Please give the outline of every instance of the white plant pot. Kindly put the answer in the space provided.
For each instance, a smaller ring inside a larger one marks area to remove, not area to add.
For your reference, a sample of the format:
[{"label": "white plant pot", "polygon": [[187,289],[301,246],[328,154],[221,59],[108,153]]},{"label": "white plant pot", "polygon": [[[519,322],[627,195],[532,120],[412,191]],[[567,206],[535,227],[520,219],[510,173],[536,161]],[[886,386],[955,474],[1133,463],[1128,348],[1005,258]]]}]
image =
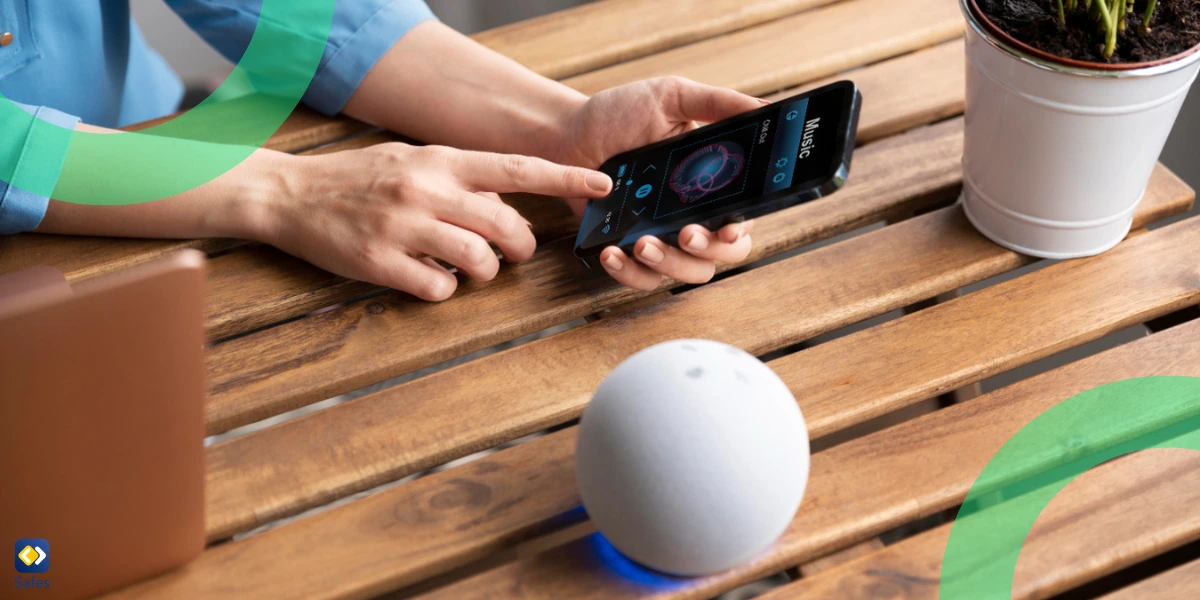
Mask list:
[{"label": "white plant pot", "polygon": [[1164,63],[1132,69],[1084,68],[1066,65],[1006,43],[976,19],[967,0],[959,0],[968,23],[966,30],[966,105],[963,168],[963,204],[967,217],[982,234],[1007,248],[1036,257],[1060,259],[1094,255],[1114,247],[1129,233],[1132,218],[1189,88],[1200,69],[1200,51]]}]

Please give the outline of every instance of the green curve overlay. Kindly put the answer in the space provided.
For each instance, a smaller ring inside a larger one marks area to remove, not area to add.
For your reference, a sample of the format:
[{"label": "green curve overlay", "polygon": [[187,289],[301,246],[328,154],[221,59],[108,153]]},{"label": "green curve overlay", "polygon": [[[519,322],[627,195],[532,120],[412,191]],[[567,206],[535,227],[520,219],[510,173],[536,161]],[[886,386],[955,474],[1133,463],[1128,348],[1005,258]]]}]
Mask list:
[{"label": "green curve overlay", "polygon": [[1200,450],[1200,378],[1159,376],[1125,380],[1107,384],[1079,394],[1057,404],[1023,427],[995,454],[973,484],[952,527],[943,558],[938,597],[942,600],[1009,600],[1019,553],[1036,519],[1056,494],[1083,472],[1103,462],[1129,453],[1152,448],[1183,448]]},{"label": "green curve overlay", "polygon": [[[259,19],[250,42],[231,76],[197,107],[169,121],[141,131],[116,134],[102,134],[71,131],[38,119],[0,95],[0,137],[26,140],[23,148],[6,148],[0,166],[0,178],[21,189],[65,202],[94,205],[124,205],[148,202],[180,194],[209,182],[237,166],[271,137],[294,110],[317,72],[332,26],[336,0],[263,0]],[[236,94],[248,84],[257,93],[226,101],[219,100]]]}]

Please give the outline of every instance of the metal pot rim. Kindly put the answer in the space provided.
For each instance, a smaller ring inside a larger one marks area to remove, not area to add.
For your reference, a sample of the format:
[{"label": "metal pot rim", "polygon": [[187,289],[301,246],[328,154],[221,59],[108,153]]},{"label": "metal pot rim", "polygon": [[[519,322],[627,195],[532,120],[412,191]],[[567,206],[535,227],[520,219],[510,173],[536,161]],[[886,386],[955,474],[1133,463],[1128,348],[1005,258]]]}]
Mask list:
[{"label": "metal pot rim", "polygon": [[1112,64],[1095,63],[1059,57],[1025,44],[1003,31],[982,13],[975,0],[959,0],[961,9],[970,27],[992,46],[1020,61],[1038,68],[1088,77],[1109,78],[1129,78],[1154,76],[1179,70],[1200,59],[1200,44],[1179,54],[1154,61],[1138,63]]}]

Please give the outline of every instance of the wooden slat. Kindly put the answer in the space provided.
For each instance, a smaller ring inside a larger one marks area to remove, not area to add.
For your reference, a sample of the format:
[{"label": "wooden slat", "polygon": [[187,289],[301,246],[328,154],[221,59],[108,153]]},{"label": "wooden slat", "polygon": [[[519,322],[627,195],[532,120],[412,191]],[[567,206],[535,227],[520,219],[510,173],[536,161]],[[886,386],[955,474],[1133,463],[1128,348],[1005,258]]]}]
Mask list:
[{"label": "wooden slat", "polygon": [[[575,488],[572,458],[576,429],[569,428],[248,538],[210,548],[200,559],[181,569],[127,590],[121,597],[162,597],[217,598],[236,593],[275,597],[365,597],[406,586],[502,550],[517,542],[583,520]],[[746,569],[705,585],[696,596],[837,551],[915,518],[941,510],[960,501],[970,483],[997,447],[1032,417],[1072,394],[1109,381],[1150,374],[1200,375],[1200,322],[1194,322],[985,396],[814,455],[808,491],[797,518],[776,551]],[[503,570],[475,583],[505,598],[500,581],[513,586],[513,595],[524,591],[513,579],[518,573]],[[518,569],[532,585],[538,580],[540,569],[527,563]],[[596,562],[586,547],[574,549],[587,565]],[[846,403],[870,402],[847,389]],[[537,561],[569,556],[568,552],[551,551]],[[290,468],[285,455],[279,454],[279,468]],[[557,597],[574,597],[568,584]],[[574,573],[583,580],[595,573]],[[372,560],[347,560],[354,555]]]},{"label": "wooden slat", "polygon": [[960,38],[949,42],[822,79],[809,84],[770,95],[766,99],[777,100],[842,79],[854,80],[864,97],[857,136],[859,143],[868,143],[914,127],[962,114],[965,106],[964,44]]},{"label": "wooden slat", "polygon": [[195,248],[208,252],[214,252],[234,247],[243,243],[237,240],[210,239],[202,240],[156,240],[54,235],[25,233],[0,237],[0,274],[14,272],[37,266],[51,266],[61,271],[69,281],[76,281],[125,269],[182,249]]},{"label": "wooden slat", "polygon": [[[578,542],[505,566],[426,595],[422,599],[488,600],[571,598],[581,600],[611,600],[652,596],[659,600],[704,598],[870,537],[907,522],[951,507],[962,501],[974,479],[994,453],[1027,422],[1064,399],[1111,381],[1154,375],[1200,375],[1200,324],[1187,324],[1030,379],[961,405],[956,405],[813,455],[805,501],[783,537],[767,552],[728,572],[705,578],[652,583],[632,579],[602,563],[591,540]],[[1183,540],[1198,528],[1197,513],[1192,510]],[[1051,467],[1055,463],[1029,466]]]},{"label": "wooden slat", "polygon": [[953,0],[916,0],[900,3],[883,0],[846,0],[839,3],[722,36],[564,80],[566,84],[589,95],[625,82],[667,75],[680,75],[708,84],[737,88],[749,94],[761,95],[903,53],[947,41],[961,35],[963,23],[958,3]]},{"label": "wooden slat", "polygon": [[1102,597],[1101,600],[1194,600],[1200,587],[1200,560],[1195,560]]},{"label": "wooden slat", "polygon": [[[646,295],[617,285],[602,272],[586,269],[572,255],[572,239],[542,246],[529,262],[504,268],[492,283],[464,282],[453,298],[440,304],[421,303],[401,294],[391,294],[218,345],[207,355],[210,389],[208,416],[209,432],[218,432],[564,322]],[[961,120],[891,138],[857,152],[849,184],[836,195],[758,219],[752,261],[878,220],[893,210],[948,200],[956,194],[961,178]]]},{"label": "wooden slat", "polygon": [[[354,285],[308,264],[282,257],[280,252],[265,247],[257,246],[223,256],[209,264],[210,279],[207,291],[210,303],[209,336],[216,339],[258,328],[362,295],[366,291],[383,289],[369,286]],[[963,108],[963,43],[957,40],[936,47],[865,67],[847,74],[857,82],[865,98],[859,125],[858,142],[868,143],[922,124],[960,114]],[[540,243],[574,234],[579,222],[564,204],[551,199],[524,194],[510,194],[504,198],[534,224],[534,232]],[[306,154],[324,153],[362,148],[397,139],[388,133],[377,133],[322,147]],[[832,78],[776,94],[775,98],[781,98],[830,82]],[[256,302],[244,302],[248,289],[257,298]],[[236,313],[220,307],[236,307]]]},{"label": "wooden slat", "polygon": [[473,35],[475,40],[512,58],[544,76],[559,79],[783,17],[837,0],[602,0]]},{"label": "wooden slat", "polygon": [[822,558],[817,559],[799,567],[798,571],[801,576],[806,578],[815,576],[819,574],[839,567],[845,564],[883,549],[885,544],[878,538],[871,538],[870,540],[855,545]]},{"label": "wooden slat", "polygon": [[[1200,512],[1194,509],[1200,502],[1200,454],[1190,450],[1176,449],[1143,452],[1105,463],[1085,473],[1061,491],[1038,518],[1022,548],[1013,582],[1013,599],[1026,600],[1048,598],[1200,538]],[[842,598],[849,600],[885,597],[898,600],[936,599],[943,557],[952,524],[946,524],[814,577],[793,583],[760,597],[764,600],[788,600]],[[1127,597],[1145,599],[1164,596],[1145,594]],[[1188,598],[1195,598],[1198,590],[1193,588]]]},{"label": "wooden slat", "polygon": [[[209,448],[207,524],[212,537],[219,537],[480,450],[577,417],[597,384],[621,359],[646,346],[669,339],[695,337],[717,339],[760,354],[1026,264],[1028,260],[977,235],[956,206],[729,278],[617,318],[604,320],[428,376]],[[965,298],[910,316],[911,326],[889,346],[879,343],[852,347],[897,351],[894,361],[882,360],[878,352],[840,357],[801,372],[817,380],[841,362],[859,364],[858,382],[892,378],[891,362],[905,363],[915,353],[954,367],[935,378],[923,364],[913,393],[863,399],[835,411],[823,404],[805,406],[812,435],[819,438],[844,413],[843,424],[918,401],[927,381],[947,381],[963,372],[980,374],[1024,359],[1029,360],[1135,322],[1163,314],[1200,297],[1191,262],[1157,260],[1156,256],[1200,256],[1200,219],[1140,237],[1097,259],[1056,266],[1049,273],[1011,282],[998,291],[983,291],[970,302]],[[969,317],[950,308],[966,305],[981,313],[992,303],[1008,309],[1012,301],[996,302],[1008,293],[1031,295],[1023,309],[1047,321],[1025,322],[1006,313],[976,325],[1000,330],[999,342],[984,356],[975,336],[959,338],[922,329],[949,311],[956,323]],[[930,336],[947,337],[936,353],[911,346]],[[786,380],[797,367],[789,361],[779,370]],[[828,381],[830,387],[846,388],[840,379]],[[278,460],[287,456],[289,468],[280,470]],[[807,400],[811,392],[801,389],[796,396]],[[881,376],[875,370],[882,364],[890,371]],[[1061,281],[1078,282],[1062,290]],[[1076,312],[1061,306],[1081,306]]]},{"label": "wooden slat", "polygon": [[319,307],[332,305],[349,298],[361,297],[378,290],[376,286],[343,278],[312,267],[306,262],[270,247],[255,246],[221,256],[209,262],[224,268],[210,270],[206,282],[207,335],[211,339],[217,339],[299,315]]}]

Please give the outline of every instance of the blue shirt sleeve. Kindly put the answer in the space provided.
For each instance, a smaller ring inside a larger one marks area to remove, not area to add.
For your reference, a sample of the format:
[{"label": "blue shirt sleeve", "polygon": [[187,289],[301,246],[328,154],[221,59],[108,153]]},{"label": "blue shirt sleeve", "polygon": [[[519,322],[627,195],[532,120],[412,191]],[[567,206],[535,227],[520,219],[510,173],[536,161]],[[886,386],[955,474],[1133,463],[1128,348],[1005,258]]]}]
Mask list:
[{"label": "blue shirt sleeve", "polygon": [[[303,99],[306,104],[328,116],[340,111],[366,75],[387,50],[417,24],[435,18],[423,0],[337,0],[333,23],[325,51],[317,71]],[[173,10],[194,30],[229,60],[237,63],[248,45],[258,21],[262,0],[166,0]]]},{"label": "blue shirt sleeve", "polygon": [[[6,181],[0,180],[0,236],[34,230],[41,222],[48,206],[49,198],[19,188]],[[18,179],[18,174],[23,167],[36,168],[44,174],[56,175],[61,169],[66,157],[67,148],[38,147],[42,145],[56,143],[52,136],[39,136],[27,131],[23,140],[19,141],[20,153],[13,179]],[[63,128],[73,130],[79,122],[78,118],[47,107],[32,106],[15,103],[38,119]],[[28,165],[24,161],[32,156],[44,164]],[[49,164],[44,161],[58,161],[54,164]]]}]

